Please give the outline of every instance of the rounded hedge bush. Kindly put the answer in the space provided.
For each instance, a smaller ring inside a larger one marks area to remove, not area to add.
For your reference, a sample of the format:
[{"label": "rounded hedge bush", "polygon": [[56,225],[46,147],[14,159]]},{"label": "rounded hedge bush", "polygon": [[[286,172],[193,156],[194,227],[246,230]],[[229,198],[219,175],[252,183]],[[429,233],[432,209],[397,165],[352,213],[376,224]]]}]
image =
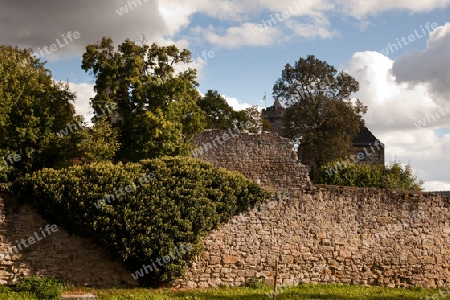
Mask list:
[{"label": "rounded hedge bush", "polygon": [[[201,251],[201,237],[236,215],[252,207],[268,198],[269,194],[258,186],[238,173],[215,167],[208,163],[185,157],[165,157],[160,159],[148,160],[126,164],[96,163],[59,170],[44,169],[17,181],[13,189],[23,199],[34,204],[48,220],[64,227],[70,232],[82,236],[90,237],[115,258],[120,258],[128,269],[133,272],[141,270],[144,265],[157,266],[152,271],[139,278],[141,285],[157,286],[174,280],[182,275],[190,259]],[[193,248],[188,251],[176,251],[188,244]],[[158,263],[171,252],[170,262]],[[175,260],[172,253],[177,253]]]}]

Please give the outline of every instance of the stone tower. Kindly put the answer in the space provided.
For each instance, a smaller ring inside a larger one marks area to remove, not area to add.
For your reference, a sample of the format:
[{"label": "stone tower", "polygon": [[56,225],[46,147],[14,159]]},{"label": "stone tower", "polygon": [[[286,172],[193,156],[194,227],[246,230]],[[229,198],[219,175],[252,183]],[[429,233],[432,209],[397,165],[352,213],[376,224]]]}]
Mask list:
[{"label": "stone tower", "polygon": [[272,126],[274,130],[274,132],[278,133],[280,135],[283,128],[283,117],[285,113],[286,110],[281,104],[278,100],[275,100],[274,105],[265,109],[262,110],[262,113],[265,119],[269,120],[268,121]]}]

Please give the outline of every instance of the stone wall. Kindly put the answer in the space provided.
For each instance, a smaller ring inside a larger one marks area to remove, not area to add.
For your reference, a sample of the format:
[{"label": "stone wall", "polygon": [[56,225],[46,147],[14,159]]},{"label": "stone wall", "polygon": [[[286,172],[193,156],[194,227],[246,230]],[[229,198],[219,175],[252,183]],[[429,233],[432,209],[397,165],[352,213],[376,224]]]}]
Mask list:
[{"label": "stone wall", "polygon": [[[184,278],[179,282],[177,286],[200,287],[227,285],[232,286],[242,285],[250,278],[263,276],[269,283],[273,280],[275,261],[279,261],[280,281],[281,285],[304,283],[343,283],[391,286],[412,286],[435,287],[450,286],[450,198],[438,194],[415,192],[312,185],[305,177],[307,169],[296,160],[290,141],[273,134],[249,135],[241,132],[236,138],[206,147],[196,156],[215,165],[238,171],[261,185],[272,188],[278,192],[277,196],[259,207],[235,217],[204,239],[205,253],[197,258]],[[222,131],[208,131],[197,138],[198,145],[204,145],[223,135]]]},{"label": "stone wall", "polygon": [[340,283],[391,286],[412,286],[435,287],[450,286],[450,198],[436,194],[327,186],[311,186],[309,190],[289,189],[280,194],[278,199],[272,199],[259,208],[237,216],[204,239],[205,253],[197,258],[183,280],[179,282],[179,286],[201,287],[225,285],[232,286],[242,285],[252,276],[264,276],[268,282],[273,282],[275,260],[279,261],[279,281],[282,285],[304,283]]},{"label": "stone wall", "polygon": [[294,186],[299,188],[308,186],[310,183],[308,174],[310,170],[299,162],[297,154],[289,140],[274,133],[251,134],[239,131],[206,130],[195,138],[195,142],[199,147],[194,153],[194,157],[207,161],[216,166],[239,172],[248,178],[261,185],[269,188]]},{"label": "stone wall", "polygon": [[[53,227],[54,231],[50,230],[45,231],[45,226],[51,224],[42,218],[36,210],[27,205],[21,205],[8,193],[0,192],[0,284],[16,284],[20,278],[26,275],[59,276],[74,285],[85,286],[106,287],[123,285],[134,286],[138,283],[132,278],[131,273],[124,268],[121,263],[112,261],[105,252],[93,245],[89,239],[82,238],[68,234],[63,228]],[[11,247],[16,247],[21,244],[17,251],[13,250],[13,255],[5,255]],[[21,243],[25,238],[25,244]]]},{"label": "stone wall", "polygon": [[[270,283],[273,279],[275,262],[279,261],[279,284],[284,285],[303,283],[343,283],[391,286],[412,286],[435,287],[450,286],[450,198],[438,194],[428,193],[313,185],[309,181],[307,168],[298,162],[296,153],[288,140],[271,133],[251,134],[235,131],[209,131],[197,136],[196,141],[200,148],[194,152],[194,156],[210,162],[215,165],[240,172],[261,185],[275,190],[276,196],[258,207],[234,217],[202,240],[206,251],[196,258],[184,277],[175,285],[184,287],[231,286],[243,285],[249,278],[262,276]],[[104,287],[123,285],[133,286],[137,284],[129,272],[118,262],[111,261],[107,254],[95,246],[87,239],[69,235],[62,227],[54,233],[12,255],[0,258],[0,284],[14,284],[22,276],[32,274],[61,277],[73,284]],[[21,205],[8,194],[0,192],[0,254],[24,239],[32,237],[49,223],[28,205]]]}]

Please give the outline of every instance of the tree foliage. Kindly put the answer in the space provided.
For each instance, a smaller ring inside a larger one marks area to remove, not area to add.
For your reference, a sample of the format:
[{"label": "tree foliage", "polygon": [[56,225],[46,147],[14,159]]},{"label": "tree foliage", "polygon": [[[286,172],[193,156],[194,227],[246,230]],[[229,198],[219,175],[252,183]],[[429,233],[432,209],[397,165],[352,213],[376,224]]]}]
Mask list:
[{"label": "tree foliage", "polygon": [[206,94],[198,98],[197,104],[202,110],[206,116],[205,124],[205,128],[210,129],[218,129],[225,130],[230,128],[234,128],[241,122],[246,122],[247,120],[245,113],[241,111],[236,111],[229,105],[224,97],[219,94],[217,90],[208,90]]},{"label": "tree foliage", "polygon": [[83,55],[82,69],[93,74],[96,78],[95,85],[96,96],[92,100],[92,105],[96,113],[107,104],[115,103],[118,107],[116,111],[108,115],[111,123],[119,130],[118,139],[120,146],[116,159],[124,161],[137,161],[144,158],[152,158],[164,155],[188,155],[192,149],[191,143],[194,134],[203,130],[203,124],[204,114],[196,104],[199,94],[197,90],[196,71],[189,68],[179,73],[175,73],[175,67],[181,68],[191,61],[191,53],[185,49],[180,51],[176,46],[159,46],[154,43],[150,45],[139,45],[128,39],[115,49],[111,38],[104,37],[100,43],[86,46],[86,51]]},{"label": "tree foliage", "polygon": [[272,131],[272,127],[270,123],[264,117],[262,113],[258,108],[257,106],[252,106],[243,110],[245,112],[247,120],[247,130],[252,133],[259,133],[263,131]]},{"label": "tree foliage", "polygon": [[[7,46],[0,46],[0,149],[1,174],[3,169],[3,180],[9,179],[4,174],[5,169],[11,179],[24,173],[33,171],[45,167],[53,166],[58,156],[55,152],[57,139],[55,139],[55,133],[68,124],[74,122],[74,108],[71,102],[76,97],[65,84],[54,82],[51,77],[50,71],[44,68],[44,63],[32,56],[30,49],[20,49]],[[14,153],[20,155],[20,160],[4,169],[3,157]]]},{"label": "tree foliage", "polygon": [[422,190],[423,181],[417,179],[417,176],[413,172],[411,166],[408,164],[403,168],[399,162],[393,162],[390,166],[380,165],[362,164],[354,163],[349,160],[335,160],[329,162],[321,167],[319,173],[320,174],[319,183],[338,185],[364,187],[370,187],[392,189],[415,190]]},{"label": "tree foliage", "polygon": [[348,74],[338,71],[326,62],[309,55],[306,59],[301,58],[292,66],[288,63],[282,73],[282,77],[278,79],[273,88],[273,97],[284,103],[288,106],[284,117],[284,130],[282,135],[289,138],[300,145],[299,148],[303,155],[308,158],[307,164],[314,170],[331,160],[351,154],[351,141],[353,136],[357,134],[364,123],[361,116],[368,110],[358,99],[354,100],[350,99],[351,94],[359,89],[359,83]]},{"label": "tree foliage", "polygon": [[270,195],[257,185],[238,173],[214,167],[210,164],[185,157],[165,157],[160,159],[142,161],[138,163],[119,164],[103,163],[88,164],[59,170],[45,169],[34,173],[16,183],[13,188],[23,199],[32,202],[53,223],[64,226],[70,232],[91,238],[115,258],[122,260],[127,268],[133,272],[170,253],[174,253],[181,244],[192,244],[195,249],[140,278],[143,285],[155,285],[173,280],[181,275],[191,258],[198,254],[201,248],[201,237],[233,216],[242,212],[265,200]]},{"label": "tree foliage", "polygon": [[117,128],[112,128],[111,124],[107,121],[106,116],[101,116],[92,128],[86,127],[78,132],[77,133],[77,145],[76,143],[77,151],[77,157],[84,163],[112,161],[120,145],[117,136]]}]

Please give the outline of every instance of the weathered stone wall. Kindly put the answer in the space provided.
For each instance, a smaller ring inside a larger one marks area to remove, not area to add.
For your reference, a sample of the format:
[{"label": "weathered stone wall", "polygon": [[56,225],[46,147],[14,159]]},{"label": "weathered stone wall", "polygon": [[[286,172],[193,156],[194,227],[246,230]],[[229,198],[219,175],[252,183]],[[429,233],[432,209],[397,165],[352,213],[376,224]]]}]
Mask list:
[{"label": "weathered stone wall", "polygon": [[240,172],[243,175],[264,187],[287,187],[294,186],[299,188],[308,186],[310,183],[308,174],[309,172],[308,168],[300,163],[298,159],[297,154],[289,140],[274,133],[251,134],[239,131],[206,130],[195,138],[195,142],[199,147],[194,153],[194,157],[207,161],[216,166]]},{"label": "weathered stone wall", "polygon": [[[273,280],[275,261],[279,261],[280,284],[317,283],[346,283],[391,286],[414,286],[435,287],[450,286],[450,198],[438,194],[370,189],[310,185],[307,168],[299,163],[289,141],[273,133],[251,134],[234,131],[206,131],[195,139],[201,148],[195,152],[194,156],[228,169],[238,171],[263,186],[274,188],[278,196],[250,211],[234,217],[204,239],[205,252],[196,259],[178,286],[201,287],[225,285],[234,286],[241,285],[254,276],[264,276],[269,283]],[[118,262],[111,262],[109,257],[87,239],[69,235],[63,228],[11,256],[0,258],[0,284],[14,284],[21,276],[32,274],[61,277],[74,284],[97,286],[137,285],[131,274]],[[38,232],[48,224],[34,209],[27,205],[21,205],[5,193],[0,193],[0,253]]]},{"label": "weathered stone wall", "polygon": [[416,192],[386,191],[376,189],[344,188],[329,186],[312,186],[310,190],[289,189],[289,197],[283,193],[281,199],[272,199],[259,208],[237,216],[204,239],[205,253],[196,259],[180,286],[199,287],[226,285],[233,286],[241,285],[252,276],[264,276],[268,282],[273,281],[275,261],[279,260],[279,284],[316,283],[343,283],[391,286],[414,286],[433,287],[450,286],[450,198],[439,195]]},{"label": "weathered stone wall", "polygon": [[[202,154],[197,153],[197,157],[222,167],[240,172],[261,185],[271,187],[279,192],[277,199],[272,199],[259,208],[237,216],[204,239],[205,253],[196,259],[191,268],[179,285],[193,287],[201,287],[225,285],[235,286],[244,284],[249,278],[263,276],[269,282],[273,279],[275,262],[279,260],[280,284],[297,284],[301,282],[326,283],[344,283],[392,286],[419,286],[430,287],[450,286],[450,198],[435,194],[426,193],[311,185],[305,177],[307,169],[296,160],[291,143],[275,134],[250,135],[242,133],[224,143],[217,143],[210,148],[204,147]],[[222,131],[207,131],[197,139],[198,145],[204,145],[223,135]]]},{"label": "weathered stone wall", "polygon": [[[0,192],[0,284],[15,284],[22,277],[26,275],[58,276],[73,284],[77,285],[103,287],[127,285],[134,286],[138,283],[132,278],[131,273],[124,268],[120,262],[113,262],[104,251],[95,246],[87,239],[68,234],[63,228],[57,227],[53,233],[50,229],[50,236],[45,229],[45,225],[53,225],[43,219],[37,211],[28,205],[21,205],[7,193]],[[24,238],[26,243],[21,245],[17,252],[13,250],[13,255],[5,255],[11,247],[17,246]],[[34,241],[29,241],[29,237],[34,237]],[[44,235],[40,231],[44,229]]]}]

